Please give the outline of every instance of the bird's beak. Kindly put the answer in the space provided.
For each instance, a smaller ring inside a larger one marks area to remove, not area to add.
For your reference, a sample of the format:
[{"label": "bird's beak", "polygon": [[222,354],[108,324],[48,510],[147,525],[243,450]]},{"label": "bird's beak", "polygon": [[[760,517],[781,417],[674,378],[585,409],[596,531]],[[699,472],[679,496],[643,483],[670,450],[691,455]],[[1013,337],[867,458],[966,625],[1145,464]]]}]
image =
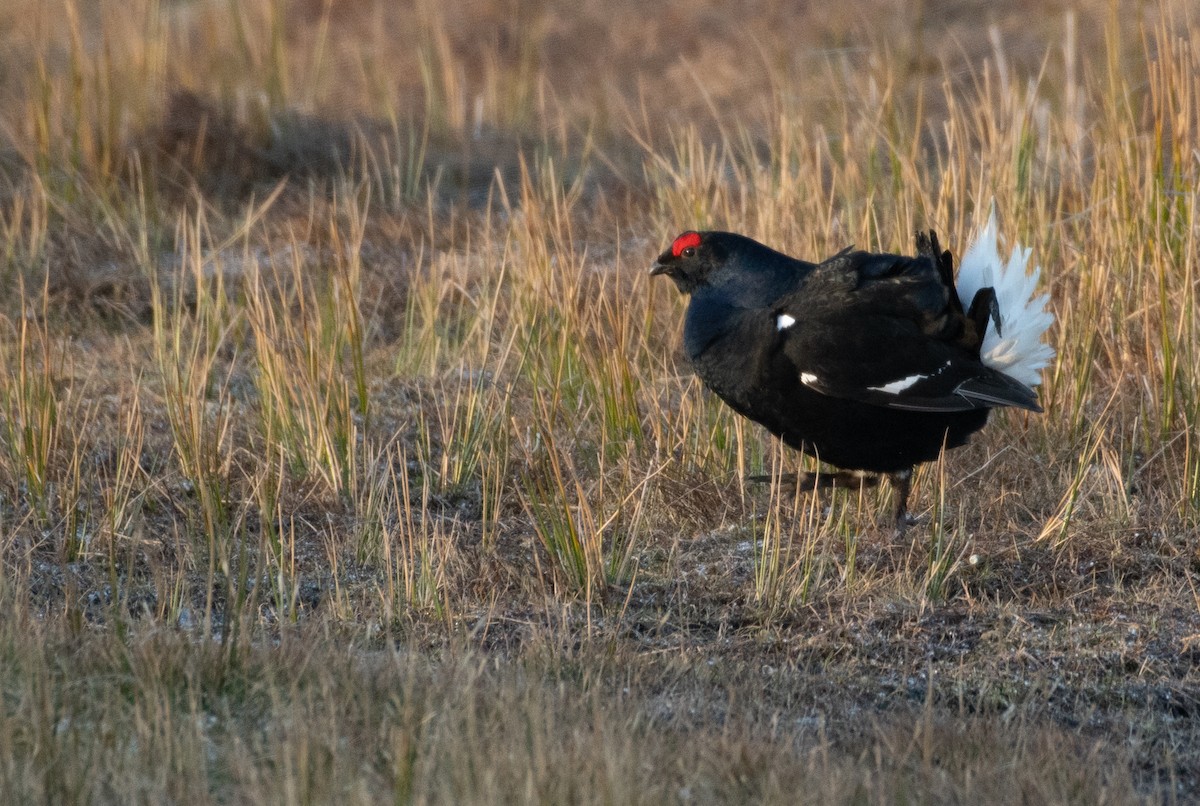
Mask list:
[{"label": "bird's beak", "polygon": [[669,249],[658,256],[652,265],[649,276],[667,275],[671,274],[671,261],[673,256]]}]

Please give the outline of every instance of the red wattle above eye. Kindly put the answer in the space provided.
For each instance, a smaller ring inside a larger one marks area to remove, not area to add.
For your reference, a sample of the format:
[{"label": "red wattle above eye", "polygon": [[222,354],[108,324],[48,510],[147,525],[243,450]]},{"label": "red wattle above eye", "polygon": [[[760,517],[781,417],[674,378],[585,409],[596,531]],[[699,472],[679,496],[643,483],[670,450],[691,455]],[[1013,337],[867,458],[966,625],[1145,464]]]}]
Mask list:
[{"label": "red wattle above eye", "polygon": [[701,238],[698,233],[689,231],[679,236],[672,244],[672,253],[675,257],[679,257],[685,248],[700,246]]}]

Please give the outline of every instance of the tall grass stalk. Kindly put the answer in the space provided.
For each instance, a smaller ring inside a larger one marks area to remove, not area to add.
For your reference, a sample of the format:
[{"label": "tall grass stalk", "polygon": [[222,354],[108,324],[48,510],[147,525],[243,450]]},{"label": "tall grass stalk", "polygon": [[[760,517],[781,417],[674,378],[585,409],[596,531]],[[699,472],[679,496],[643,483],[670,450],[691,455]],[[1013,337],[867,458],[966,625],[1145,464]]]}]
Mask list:
[{"label": "tall grass stalk", "polygon": [[822,495],[815,492],[804,493],[780,480],[784,447],[775,446],[775,458],[765,514],[755,516],[752,532],[752,553],[754,568],[754,601],[771,612],[782,614],[794,607],[808,604],[820,579],[821,571],[817,554],[820,544],[830,536],[822,514]]},{"label": "tall grass stalk", "polygon": [[946,455],[944,451],[931,468],[936,478],[936,486],[933,509],[930,518],[927,557],[925,568],[924,595],[931,602],[942,602],[950,596],[955,575],[961,567],[969,546],[964,542],[965,524],[960,515],[953,526],[947,526],[947,491],[952,488],[947,479],[946,468]]},{"label": "tall grass stalk", "polygon": [[[197,214],[180,231],[182,263],[174,276],[152,275],[151,301],[156,312],[153,327],[154,354],[162,385],[162,400],[172,437],[173,451],[190,493],[194,496],[200,513],[192,531],[203,541],[200,546],[206,566],[205,632],[218,628],[232,660],[238,643],[243,607],[248,592],[249,548],[242,532],[246,510],[235,500],[233,466],[234,406],[229,387],[231,376],[228,351],[240,316],[232,310],[221,260],[204,247],[209,238],[204,218]],[[216,614],[221,595],[223,613]]]},{"label": "tall grass stalk", "polygon": [[3,407],[5,474],[13,492],[25,500],[39,523],[47,525],[53,513],[52,464],[63,439],[63,429],[70,425],[62,421],[62,407],[57,379],[61,372],[61,356],[56,354],[46,318],[48,298],[43,291],[41,311],[28,309],[23,302],[18,321],[6,323],[4,337],[0,344],[0,359],[3,363],[3,383],[0,387],[0,401]]},{"label": "tall grass stalk", "polygon": [[[653,479],[661,469],[651,469],[640,477],[619,476],[627,493],[613,492],[603,444],[598,446],[595,482],[588,483],[588,477],[570,453],[558,445],[550,423],[549,402],[540,397],[536,400],[538,424],[527,433],[527,462],[533,465],[523,481],[521,496],[525,510],[541,543],[551,560],[554,581],[573,593],[581,593],[589,600],[610,585],[625,581],[628,577]],[[627,464],[618,467],[627,474],[631,469]]]},{"label": "tall grass stalk", "polygon": [[427,413],[417,424],[420,431],[421,465],[428,469],[437,489],[443,492],[461,491],[465,485],[478,481],[484,463],[490,458],[507,453],[509,410],[506,400],[508,392],[494,383],[482,373],[463,370],[466,377],[455,380],[443,379],[429,394],[428,402],[423,408]]},{"label": "tall grass stalk", "polygon": [[246,318],[253,340],[261,414],[261,431],[269,456],[282,452],[287,458],[290,471],[299,477],[319,480],[331,494],[340,495],[352,487],[356,466],[356,449],[360,427],[358,420],[367,410],[366,378],[362,358],[362,332],[356,290],[356,273],[348,267],[334,274],[330,286],[320,287],[310,277],[310,267],[300,244],[293,241],[291,250],[279,260],[268,260],[266,272],[254,258],[247,258],[251,268],[247,290]]},{"label": "tall grass stalk", "polygon": [[146,427],[140,395],[135,392],[135,397],[123,403],[124,415],[120,433],[112,450],[113,460],[101,474],[101,488],[104,536],[112,544],[130,540],[139,527],[139,515],[149,482],[146,469],[142,466],[143,453],[145,445]]},{"label": "tall grass stalk", "polygon": [[431,506],[432,487],[427,482],[414,489],[410,478],[406,451],[399,449],[390,449],[385,455],[387,472],[378,481],[386,485],[386,517],[383,530],[382,561],[385,572],[385,582],[382,599],[383,611],[389,621],[397,618],[412,608],[435,611],[445,615],[449,613],[447,574],[459,523],[452,518],[448,524]]},{"label": "tall grass stalk", "polygon": [[295,623],[299,619],[298,595],[299,577],[296,566],[296,528],[295,517],[288,514],[285,508],[283,487],[286,476],[286,458],[281,454],[276,457],[267,456],[258,467],[254,483],[253,496],[258,515],[259,551],[255,568],[257,586],[263,583],[270,593],[270,606],[276,619],[281,622]]},{"label": "tall grass stalk", "polygon": [[154,353],[163,384],[163,400],[171,429],[175,454],[184,477],[193,488],[200,504],[201,528],[212,557],[228,532],[230,493],[230,433],[232,426],[232,402],[229,395],[227,365],[223,354],[238,316],[230,308],[221,264],[208,261],[203,245],[205,229],[203,220],[197,216],[182,232],[183,263],[175,277],[156,276],[152,285],[152,305],[159,314],[154,317]]}]

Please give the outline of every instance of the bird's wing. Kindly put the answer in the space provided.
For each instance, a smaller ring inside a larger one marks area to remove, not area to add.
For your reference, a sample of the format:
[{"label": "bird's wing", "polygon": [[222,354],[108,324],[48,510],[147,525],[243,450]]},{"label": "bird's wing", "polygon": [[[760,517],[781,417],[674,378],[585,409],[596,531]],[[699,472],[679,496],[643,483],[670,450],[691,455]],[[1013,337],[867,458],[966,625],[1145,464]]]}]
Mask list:
[{"label": "bird's wing", "polygon": [[954,340],[962,335],[962,309],[952,282],[952,268],[937,262],[931,255],[921,254],[915,257],[858,251],[844,251],[817,266],[803,287],[793,294],[805,304],[823,305],[834,309],[841,308],[860,317],[884,316],[910,320],[934,340]]},{"label": "bird's wing", "polygon": [[929,258],[844,252],[817,267],[800,290],[783,297],[765,313],[774,318],[777,334],[774,349],[787,358],[805,386],[827,395],[897,409],[947,412],[1008,405],[1040,412],[1033,389],[983,364],[967,345],[965,318],[952,288],[947,288],[937,265]]}]

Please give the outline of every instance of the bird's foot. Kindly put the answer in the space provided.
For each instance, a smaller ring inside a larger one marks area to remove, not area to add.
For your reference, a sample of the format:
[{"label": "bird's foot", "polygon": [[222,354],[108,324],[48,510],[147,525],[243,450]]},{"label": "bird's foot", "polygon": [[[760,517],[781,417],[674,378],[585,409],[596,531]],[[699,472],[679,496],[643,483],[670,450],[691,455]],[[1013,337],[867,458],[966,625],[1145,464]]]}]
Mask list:
[{"label": "bird's foot", "polygon": [[926,518],[919,516],[912,515],[911,513],[905,512],[900,515],[895,521],[892,535],[893,539],[898,540],[904,537],[909,527],[919,525],[925,522]]}]

